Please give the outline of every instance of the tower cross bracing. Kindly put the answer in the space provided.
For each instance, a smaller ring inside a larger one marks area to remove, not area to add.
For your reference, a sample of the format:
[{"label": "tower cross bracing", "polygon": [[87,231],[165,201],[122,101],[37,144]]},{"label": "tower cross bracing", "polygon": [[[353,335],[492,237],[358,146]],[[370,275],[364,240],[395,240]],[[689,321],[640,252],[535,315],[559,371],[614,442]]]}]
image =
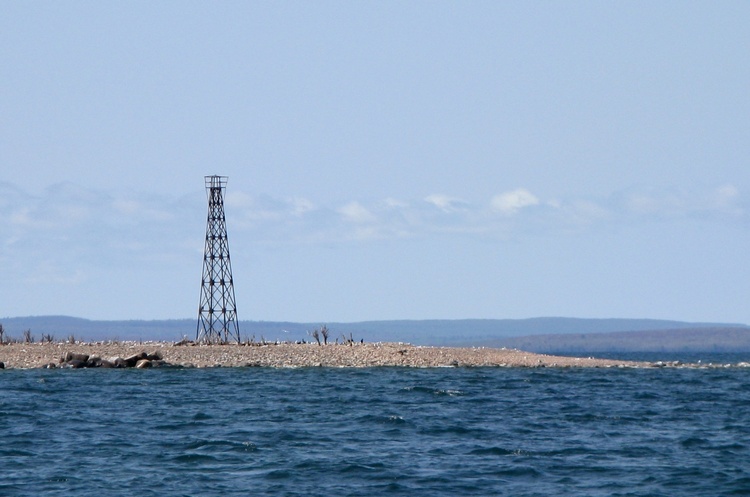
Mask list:
[{"label": "tower cross bracing", "polygon": [[231,341],[240,342],[240,337],[230,257],[223,198],[228,177],[215,175],[205,177],[205,183],[208,199],[208,210],[203,263],[202,280],[196,341],[210,343],[227,343]]}]

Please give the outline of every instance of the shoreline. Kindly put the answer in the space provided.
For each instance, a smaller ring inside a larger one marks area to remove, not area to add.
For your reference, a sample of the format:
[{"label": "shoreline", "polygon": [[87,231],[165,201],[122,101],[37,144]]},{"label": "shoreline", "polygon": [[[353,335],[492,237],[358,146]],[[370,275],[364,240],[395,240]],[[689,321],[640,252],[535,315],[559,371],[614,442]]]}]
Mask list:
[{"label": "shoreline", "polygon": [[[116,359],[133,358],[138,355],[149,356],[149,364],[143,363],[140,367],[261,367],[284,368],[315,367],[354,368],[377,367],[516,367],[639,368],[668,366],[673,364],[547,355],[502,348],[417,346],[403,343],[330,344],[326,345],[285,343],[258,345],[215,345],[181,344],[170,342],[92,342],[88,343],[14,343],[0,345],[0,361],[6,369],[27,369],[51,367],[86,367],[87,358],[74,364],[71,360],[84,356],[99,360],[99,365],[90,367],[113,367]],[[135,366],[136,360],[131,361],[130,367]]]}]

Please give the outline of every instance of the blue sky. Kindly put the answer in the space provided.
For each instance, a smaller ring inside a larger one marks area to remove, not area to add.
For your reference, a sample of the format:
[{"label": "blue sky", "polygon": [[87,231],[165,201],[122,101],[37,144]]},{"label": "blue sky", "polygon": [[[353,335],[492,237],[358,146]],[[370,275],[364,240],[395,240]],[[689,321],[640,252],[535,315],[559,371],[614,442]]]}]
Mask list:
[{"label": "blue sky", "polygon": [[226,208],[239,314],[242,319],[332,322],[376,319],[574,317],[635,317],[750,323],[750,201],[750,3],[740,2],[6,2],[0,24],[0,316],[62,314],[97,319],[155,319],[197,316],[206,205],[204,175],[229,175]]}]

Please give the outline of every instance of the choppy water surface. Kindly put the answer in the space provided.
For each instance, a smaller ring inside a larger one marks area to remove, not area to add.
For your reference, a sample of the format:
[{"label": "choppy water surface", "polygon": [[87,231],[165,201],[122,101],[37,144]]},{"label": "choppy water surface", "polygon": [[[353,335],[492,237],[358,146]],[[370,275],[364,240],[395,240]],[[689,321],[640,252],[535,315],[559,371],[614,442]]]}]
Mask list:
[{"label": "choppy water surface", "polygon": [[484,495],[533,496],[697,496],[750,495],[750,370],[741,368],[709,370],[529,369],[319,369],[279,370],[252,368],[244,369],[134,370],[62,370],[0,371],[0,496],[45,496],[94,494],[150,496],[344,495],[351,496],[412,495],[431,496]]}]

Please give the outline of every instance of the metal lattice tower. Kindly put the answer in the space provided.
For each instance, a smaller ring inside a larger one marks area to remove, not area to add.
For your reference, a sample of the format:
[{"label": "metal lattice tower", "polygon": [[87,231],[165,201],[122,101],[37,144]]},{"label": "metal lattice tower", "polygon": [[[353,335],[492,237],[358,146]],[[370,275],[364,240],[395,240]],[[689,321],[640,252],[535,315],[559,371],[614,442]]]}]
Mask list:
[{"label": "metal lattice tower", "polygon": [[197,342],[222,343],[233,341],[240,342],[240,335],[238,323],[224,208],[223,194],[227,183],[227,176],[205,176],[205,182],[208,199],[208,211],[203,264],[201,294],[196,338]]}]

